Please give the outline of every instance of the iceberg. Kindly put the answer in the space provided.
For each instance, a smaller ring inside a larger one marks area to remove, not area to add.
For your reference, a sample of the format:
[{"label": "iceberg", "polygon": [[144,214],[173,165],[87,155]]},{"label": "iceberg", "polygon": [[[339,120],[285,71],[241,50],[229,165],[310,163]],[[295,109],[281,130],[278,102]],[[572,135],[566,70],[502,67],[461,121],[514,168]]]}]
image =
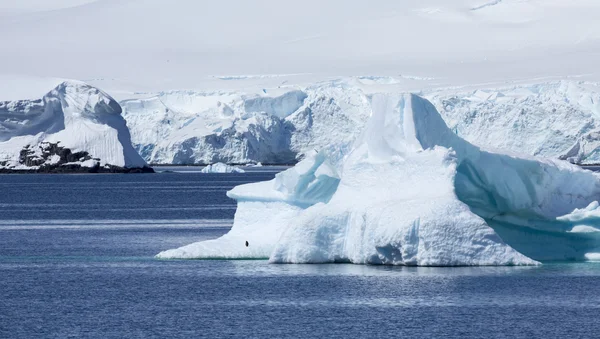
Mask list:
[{"label": "iceberg", "polygon": [[201,173],[246,173],[243,169],[233,166],[228,165],[223,163],[216,163],[207,166],[201,170]]},{"label": "iceberg", "polygon": [[433,266],[488,265],[536,265],[543,261],[562,260],[587,260],[600,252],[600,233],[594,231],[600,224],[598,201],[600,197],[600,176],[563,161],[488,152],[462,139],[449,129],[436,109],[429,101],[412,94],[374,94],[371,99],[371,116],[364,131],[349,151],[311,153],[295,167],[279,174],[271,181],[238,186],[227,193],[238,205],[232,230],[221,238],[197,243],[159,253],[157,258],[268,258],[271,263],[344,263]]},{"label": "iceberg", "polygon": [[121,107],[115,100],[101,90],[81,82],[73,81],[65,81],[38,100],[17,100],[0,102],[0,171],[29,171],[52,172],[91,171],[125,172],[130,171],[152,171],[132,146],[130,134],[125,121],[121,115]]}]

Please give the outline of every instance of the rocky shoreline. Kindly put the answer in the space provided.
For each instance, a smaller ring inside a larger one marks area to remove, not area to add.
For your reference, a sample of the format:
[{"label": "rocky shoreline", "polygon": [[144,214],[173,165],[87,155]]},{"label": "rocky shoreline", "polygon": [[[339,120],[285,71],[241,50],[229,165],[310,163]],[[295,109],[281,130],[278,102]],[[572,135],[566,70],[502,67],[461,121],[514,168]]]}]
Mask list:
[{"label": "rocky shoreline", "polygon": [[130,168],[110,165],[100,166],[100,159],[94,158],[87,152],[73,152],[68,148],[63,147],[56,143],[43,142],[35,147],[27,146],[21,150],[19,157],[19,167],[9,167],[7,162],[0,162],[0,174],[39,174],[43,173],[56,174],[83,173],[155,173],[153,169],[147,166]]},{"label": "rocky shoreline", "polygon": [[76,165],[67,165],[65,166],[46,166],[35,169],[24,169],[20,170],[16,169],[12,169],[0,168],[0,174],[105,174],[109,173],[118,174],[153,173],[156,173],[151,167],[133,168],[126,168],[114,166],[108,167],[87,167]]}]

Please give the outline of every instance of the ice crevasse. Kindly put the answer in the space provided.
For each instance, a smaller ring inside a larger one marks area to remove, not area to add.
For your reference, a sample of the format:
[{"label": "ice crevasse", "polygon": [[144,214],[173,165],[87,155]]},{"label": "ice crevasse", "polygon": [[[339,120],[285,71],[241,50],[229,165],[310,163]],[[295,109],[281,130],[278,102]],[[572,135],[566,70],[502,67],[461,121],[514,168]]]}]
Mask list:
[{"label": "ice crevasse", "polygon": [[237,186],[226,194],[239,203],[232,229],[222,237],[158,253],[158,258],[268,258],[271,263],[318,263],[345,262],[361,264],[419,265],[424,266],[487,265],[534,265],[544,261],[593,259],[600,256],[600,176],[562,161],[487,152],[455,135],[447,126],[433,105],[428,101],[415,95],[376,94],[371,97],[372,112],[366,129],[350,151],[344,154],[325,152],[311,154],[296,166],[279,174],[271,181]]}]

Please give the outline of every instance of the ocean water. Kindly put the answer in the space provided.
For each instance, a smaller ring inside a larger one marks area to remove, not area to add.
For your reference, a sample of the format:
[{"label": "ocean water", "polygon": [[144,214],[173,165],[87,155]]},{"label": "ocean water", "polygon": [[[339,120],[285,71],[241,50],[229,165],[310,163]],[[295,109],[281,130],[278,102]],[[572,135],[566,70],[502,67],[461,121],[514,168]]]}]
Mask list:
[{"label": "ocean water", "polygon": [[557,263],[536,267],[420,268],[347,265],[270,265],[265,261],[193,260],[156,260],[152,256],[163,250],[222,235],[229,230],[236,205],[223,194],[237,184],[270,179],[276,173],[267,169],[243,174],[207,175],[197,173],[193,168],[175,169],[178,173],[125,175],[0,175],[0,338],[284,338],[288,337],[335,338],[411,337],[418,338],[596,338],[600,336],[600,263]]}]

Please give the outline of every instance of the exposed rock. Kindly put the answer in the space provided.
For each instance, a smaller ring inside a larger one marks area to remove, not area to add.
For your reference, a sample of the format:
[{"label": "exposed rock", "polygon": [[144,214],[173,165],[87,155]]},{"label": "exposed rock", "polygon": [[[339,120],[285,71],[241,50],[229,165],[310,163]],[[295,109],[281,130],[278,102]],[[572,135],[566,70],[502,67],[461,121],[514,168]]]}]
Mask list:
[{"label": "exposed rock", "polygon": [[[70,149],[59,145],[58,143],[43,142],[35,146],[28,145],[21,150],[19,156],[19,164],[24,167],[0,168],[1,173],[154,173],[153,169],[149,167],[141,167],[131,168],[108,165],[101,166],[100,159],[92,157],[89,153],[84,151],[74,152]],[[0,161],[0,167],[6,166],[8,164]]]}]

